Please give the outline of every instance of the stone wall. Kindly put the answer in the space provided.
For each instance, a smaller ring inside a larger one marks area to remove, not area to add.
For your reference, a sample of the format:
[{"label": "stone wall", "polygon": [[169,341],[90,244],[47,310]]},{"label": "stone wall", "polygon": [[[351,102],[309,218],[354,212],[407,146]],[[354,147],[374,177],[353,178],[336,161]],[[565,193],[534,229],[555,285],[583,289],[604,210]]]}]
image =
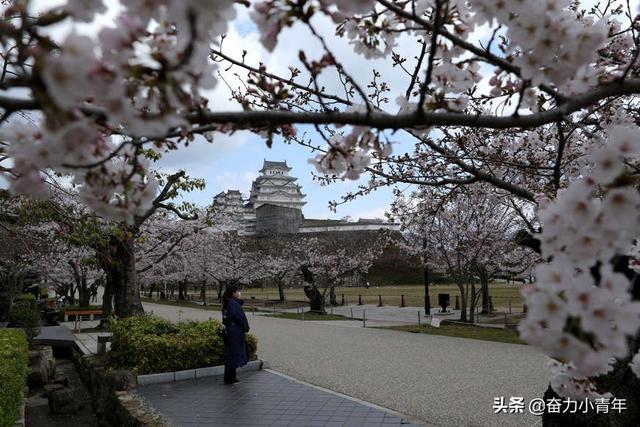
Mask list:
[{"label": "stone wall", "polygon": [[109,427],[113,426],[136,427],[146,426],[151,427],[164,427],[169,425],[150,408],[146,407],[140,399],[133,391],[136,386],[136,379],[132,372],[125,370],[116,370],[108,369],[100,358],[96,356],[84,356],[74,351],[74,362],[82,379],[92,395],[92,404],[99,421],[99,426]]},{"label": "stone wall", "polygon": [[291,208],[280,206],[265,204],[256,209],[256,232],[258,235],[273,234],[286,234],[297,233],[299,228],[302,223],[302,213],[300,209]]}]

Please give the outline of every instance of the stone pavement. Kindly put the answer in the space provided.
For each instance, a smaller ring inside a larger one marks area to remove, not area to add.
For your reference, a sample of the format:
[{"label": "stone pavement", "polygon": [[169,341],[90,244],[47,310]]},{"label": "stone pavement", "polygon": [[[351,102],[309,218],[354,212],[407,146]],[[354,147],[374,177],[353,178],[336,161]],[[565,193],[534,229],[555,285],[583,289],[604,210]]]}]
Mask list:
[{"label": "stone pavement", "polygon": [[418,426],[403,419],[400,415],[378,407],[308,385],[272,371],[263,370],[245,373],[240,376],[241,383],[231,386],[224,386],[221,377],[211,377],[166,384],[162,384],[139,387],[136,392],[172,425],[190,427],[203,426],[237,426],[247,427],[254,426],[365,427]]},{"label": "stone pavement", "polygon": [[[112,333],[103,331],[97,332],[82,332],[82,330],[78,332],[73,328],[75,327],[74,322],[61,322],[61,325],[69,330],[69,332],[75,339],[76,344],[83,354],[97,354],[97,340],[99,336],[108,336]],[[93,321],[82,321],[82,329],[89,329],[96,328],[100,322],[98,319]],[[107,343],[107,351],[110,347],[110,343]]]},{"label": "stone pavement", "polygon": [[[531,426],[539,422],[539,418],[529,414],[494,414],[492,408],[494,397],[523,397],[527,403],[533,398],[542,396],[548,385],[547,359],[539,350],[529,346],[423,334],[415,334],[390,330],[356,327],[342,327],[340,321],[306,322],[247,314],[252,332],[258,337],[258,356],[268,361],[273,369],[310,383],[389,408],[431,424],[442,426],[507,426],[512,427]],[[184,308],[144,303],[145,309],[173,321],[180,319],[206,320],[211,317],[219,319],[220,313],[194,308]]]}]

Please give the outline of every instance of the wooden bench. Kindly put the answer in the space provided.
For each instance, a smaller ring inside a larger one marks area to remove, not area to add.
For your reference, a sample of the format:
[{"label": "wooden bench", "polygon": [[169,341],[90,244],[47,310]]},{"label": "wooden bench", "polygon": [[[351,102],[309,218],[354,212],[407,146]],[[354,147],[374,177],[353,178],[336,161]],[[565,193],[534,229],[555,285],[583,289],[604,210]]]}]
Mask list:
[{"label": "wooden bench", "polygon": [[94,320],[94,316],[102,316],[103,312],[102,310],[63,310],[64,314],[64,319],[67,323],[69,316],[83,317],[81,316],[89,316],[89,319],[84,319],[87,320]]}]

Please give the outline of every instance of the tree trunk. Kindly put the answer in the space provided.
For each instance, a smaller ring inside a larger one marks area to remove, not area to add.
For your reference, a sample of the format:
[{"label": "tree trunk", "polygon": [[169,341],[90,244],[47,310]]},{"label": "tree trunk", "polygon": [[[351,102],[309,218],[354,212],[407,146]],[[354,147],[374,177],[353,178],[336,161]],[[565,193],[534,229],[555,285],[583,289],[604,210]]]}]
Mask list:
[{"label": "tree trunk", "polygon": [[425,299],[424,303],[425,313],[426,315],[430,315],[430,311],[431,305],[430,306],[429,287],[429,269],[427,264],[425,262],[424,267],[424,285]]},{"label": "tree trunk", "polygon": [[476,320],[475,317],[476,295],[475,288],[475,284],[472,278],[471,281],[471,289],[469,294],[470,298],[469,311],[469,322],[474,324]]},{"label": "tree trunk", "polygon": [[82,273],[80,283],[78,288],[79,300],[79,306],[84,307],[88,307],[90,304],[90,294],[87,282],[86,271],[83,269],[81,269]]},{"label": "tree trunk", "polygon": [[178,284],[178,299],[181,301],[185,301],[186,299],[186,281],[179,281]]},{"label": "tree trunk", "polygon": [[324,298],[322,294],[317,287],[313,284],[307,284],[304,288],[305,294],[309,300],[310,304],[310,310],[313,312],[324,314],[326,313],[324,307]]},{"label": "tree trunk", "polygon": [[283,303],[286,301],[284,288],[284,284],[280,279],[277,283],[279,295],[279,300],[282,304]]},{"label": "tree trunk", "polygon": [[302,266],[301,271],[303,276],[303,280],[306,282],[303,289],[310,303],[310,311],[324,314],[326,313],[324,307],[324,296],[319,290],[315,283],[316,281],[316,277],[312,271],[306,266]]},{"label": "tree trunk", "polygon": [[217,294],[217,298],[220,303],[222,301],[222,297],[223,291],[224,286],[222,282],[218,282]]},{"label": "tree trunk", "polygon": [[478,273],[479,273],[479,278],[481,287],[482,297],[482,309],[481,313],[486,315],[491,313],[491,310],[489,298],[489,275],[485,268],[481,268]]},{"label": "tree trunk", "polygon": [[460,315],[460,321],[465,322],[467,322],[467,295],[465,291],[464,284],[459,281],[458,281],[457,285],[460,292],[460,302],[461,306]]},{"label": "tree trunk", "polygon": [[113,308],[113,294],[111,282],[108,278],[105,280],[103,296],[102,305],[102,311],[105,316],[111,315]]},{"label": "tree trunk", "polygon": [[114,310],[116,315],[122,318],[144,315],[144,310],[140,299],[139,284],[137,281],[135,264],[134,245],[133,237],[126,237],[121,238],[111,237],[110,244],[112,251],[112,262],[109,264],[110,276],[112,280],[114,303]]},{"label": "tree trunk", "polygon": [[[88,286],[87,284],[86,269],[82,267],[79,263],[70,260],[69,264],[72,268],[74,280],[76,285],[75,288],[78,293],[78,305],[81,307],[87,307],[90,303],[90,296]],[[72,286],[71,289],[71,297],[74,298],[75,294]]]},{"label": "tree trunk", "polygon": [[337,299],[335,290],[335,286],[331,285],[333,286],[330,286],[330,305],[333,306],[337,306]]}]

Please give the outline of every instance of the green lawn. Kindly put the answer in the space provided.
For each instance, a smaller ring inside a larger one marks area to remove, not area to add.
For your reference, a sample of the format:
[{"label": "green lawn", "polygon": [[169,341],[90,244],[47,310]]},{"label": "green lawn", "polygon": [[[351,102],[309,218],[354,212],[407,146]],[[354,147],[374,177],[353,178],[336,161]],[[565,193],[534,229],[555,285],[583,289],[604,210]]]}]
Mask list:
[{"label": "green lawn", "polygon": [[527,344],[519,338],[516,331],[503,329],[482,327],[468,325],[462,325],[442,324],[439,328],[426,325],[395,326],[384,328],[415,333],[420,333],[436,335],[456,337],[515,344]]},{"label": "green lawn", "polygon": [[[347,304],[358,304],[358,295],[362,295],[364,304],[378,304],[378,295],[382,295],[383,305],[388,306],[400,306],[401,295],[405,295],[405,305],[412,307],[422,307],[424,303],[424,287],[420,285],[404,285],[400,286],[385,286],[365,288],[361,287],[337,288],[336,293],[339,304],[343,293]],[[513,314],[523,312],[523,300],[520,292],[522,288],[521,284],[492,283],[489,287],[494,306],[497,310],[507,311],[510,304]],[[429,289],[431,306],[436,308],[437,304],[438,293],[449,293],[452,307],[455,303],[455,297],[460,294],[456,285],[431,285]],[[266,299],[274,300],[278,299],[278,290],[274,288],[246,288],[242,290],[243,298],[249,302],[252,296],[259,300]],[[302,289],[298,288],[285,289],[286,300],[295,301],[307,301]]]},{"label": "green lawn", "polygon": [[305,313],[285,313],[271,314],[266,316],[270,317],[299,320],[310,321],[316,321],[349,320],[349,318],[341,315],[331,314],[323,314],[307,312]]}]

